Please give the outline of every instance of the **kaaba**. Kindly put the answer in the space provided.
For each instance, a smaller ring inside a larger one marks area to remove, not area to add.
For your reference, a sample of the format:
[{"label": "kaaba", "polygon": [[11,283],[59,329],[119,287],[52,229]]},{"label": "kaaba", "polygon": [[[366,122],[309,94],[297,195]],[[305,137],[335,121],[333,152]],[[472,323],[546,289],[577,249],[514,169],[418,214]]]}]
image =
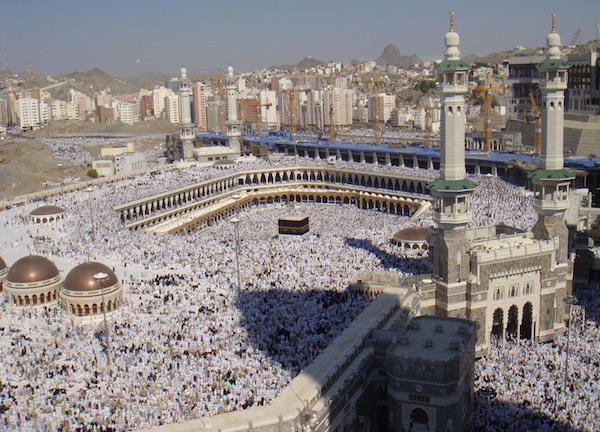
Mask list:
[{"label": "kaaba", "polygon": [[300,235],[307,233],[309,230],[309,218],[301,216],[291,216],[278,219],[279,234],[283,234]]}]

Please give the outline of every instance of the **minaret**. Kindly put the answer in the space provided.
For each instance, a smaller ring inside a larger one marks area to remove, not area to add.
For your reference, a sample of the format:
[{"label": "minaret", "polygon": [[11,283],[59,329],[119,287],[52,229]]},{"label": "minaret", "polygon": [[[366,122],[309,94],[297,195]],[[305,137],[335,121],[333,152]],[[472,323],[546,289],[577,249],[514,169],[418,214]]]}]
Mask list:
[{"label": "minaret", "polygon": [[465,104],[464,95],[467,91],[469,65],[460,60],[459,37],[454,30],[454,13],[450,12],[450,30],[445,36],[445,58],[437,68],[438,80],[437,88],[441,101],[441,121],[440,178],[428,185],[434,200],[434,219],[439,228],[433,246],[433,270],[436,287],[435,301],[435,314],[462,317],[467,316],[466,301],[467,279],[470,273],[468,252],[470,247],[466,234],[466,226],[472,220],[471,207],[471,196],[477,184],[466,178],[464,144],[465,146]]},{"label": "minaret", "polygon": [[233,68],[230,63],[228,67],[228,72],[225,79],[226,81],[227,96],[228,112],[228,119],[226,123],[226,129],[230,147],[236,150],[237,154],[241,154],[240,136],[241,134],[241,121],[238,120],[237,109],[237,100],[238,94],[236,78],[233,72]]},{"label": "minaret", "polygon": [[184,159],[191,159],[193,156],[193,146],[194,130],[195,124],[192,123],[191,114],[191,92],[190,81],[187,77],[187,72],[185,67],[183,64],[180,71],[181,75],[179,81],[180,117],[180,122],[178,126],[180,133],[180,138],[182,142]]},{"label": "minaret", "polygon": [[570,184],[575,177],[569,170],[564,169],[563,149],[564,93],[567,87],[567,71],[570,65],[560,58],[560,37],[555,28],[555,15],[552,15],[552,29],[547,38],[547,57],[538,67],[540,78],[540,88],[542,96],[542,137],[541,168],[529,174],[533,184],[535,195],[534,206],[538,214],[538,220],[533,229],[534,236],[539,239],[548,239],[559,237],[559,249],[557,255],[557,262],[566,262],[568,253],[568,230],[564,221],[564,213],[569,208],[568,195]]}]

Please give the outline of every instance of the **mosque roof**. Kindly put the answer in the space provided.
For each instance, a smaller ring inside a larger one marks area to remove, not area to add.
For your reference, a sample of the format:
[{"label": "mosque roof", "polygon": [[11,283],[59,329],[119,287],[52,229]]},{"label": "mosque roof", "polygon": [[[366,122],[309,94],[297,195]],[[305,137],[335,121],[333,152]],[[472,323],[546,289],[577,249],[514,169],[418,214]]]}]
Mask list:
[{"label": "mosque roof", "polygon": [[59,276],[59,271],[53,262],[46,258],[38,255],[31,255],[18,259],[10,268],[6,278],[8,282],[19,283],[28,283],[45,281]]},{"label": "mosque roof", "polygon": [[39,207],[31,212],[30,215],[35,216],[55,215],[64,213],[66,211],[62,208],[57,206],[49,205],[44,205],[40,207]]},{"label": "mosque roof", "polygon": [[467,69],[471,67],[468,64],[461,60],[444,60],[436,67],[439,69]]},{"label": "mosque roof", "polygon": [[440,178],[427,185],[429,189],[433,190],[446,191],[463,191],[474,190],[477,186],[477,184],[470,180],[466,178],[461,180],[455,180],[451,181],[449,180],[445,180]]},{"label": "mosque roof", "polygon": [[546,68],[551,67],[549,68],[562,67],[566,68],[571,67],[569,63],[561,59],[556,59],[548,58],[538,64],[539,69],[540,68]]},{"label": "mosque roof", "polygon": [[6,275],[8,271],[8,268],[4,260],[0,256],[0,279],[3,279]]},{"label": "mosque roof", "polygon": [[[119,282],[117,277],[113,271],[107,266],[98,262],[85,262],[74,267],[68,274],[63,283],[63,289],[71,291],[94,291],[113,286]],[[106,273],[108,276],[108,280],[102,283],[102,288],[100,283],[95,281],[93,276],[99,273]]]},{"label": "mosque roof", "polygon": [[534,179],[539,179],[562,180],[567,180],[575,178],[575,175],[571,171],[566,169],[548,170],[542,169],[538,169],[528,174],[528,177]]}]

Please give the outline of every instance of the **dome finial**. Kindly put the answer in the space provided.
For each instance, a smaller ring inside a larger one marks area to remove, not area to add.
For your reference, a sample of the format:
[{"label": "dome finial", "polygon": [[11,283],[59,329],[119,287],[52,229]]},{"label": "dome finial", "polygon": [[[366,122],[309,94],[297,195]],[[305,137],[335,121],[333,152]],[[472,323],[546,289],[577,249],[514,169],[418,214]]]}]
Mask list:
[{"label": "dome finial", "polygon": [[551,18],[552,16],[552,22],[551,33],[556,33],[556,13],[552,13]]},{"label": "dome finial", "polygon": [[451,11],[449,12],[450,16],[450,32],[454,32],[454,16],[455,12],[453,11]]}]

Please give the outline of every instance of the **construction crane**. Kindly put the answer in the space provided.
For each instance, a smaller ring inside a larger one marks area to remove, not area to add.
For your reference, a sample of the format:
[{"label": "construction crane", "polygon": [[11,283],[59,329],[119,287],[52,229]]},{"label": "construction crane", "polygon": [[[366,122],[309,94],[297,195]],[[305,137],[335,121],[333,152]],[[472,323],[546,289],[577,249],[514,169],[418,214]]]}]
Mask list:
[{"label": "construction crane", "polygon": [[261,103],[257,104],[257,134],[261,136],[262,128],[262,108],[263,106],[268,108],[268,107],[272,106],[272,103],[260,104]]},{"label": "construction crane", "polygon": [[296,113],[296,99],[295,94],[299,92],[307,93],[311,91],[308,89],[301,89],[289,88],[281,90],[282,93],[289,93],[290,107],[290,134],[292,138],[296,135],[296,125],[297,127],[296,118],[297,114]]},{"label": "construction crane", "polygon": [[581,29],[578,29],[574,34],[569,45],[567,46],[570,48],[575,48],[581,32]]},{"label": "construction crane", "polygon": [[203,77],[199,76],[190,77],[190,81],[210,81],[213,88],[216,83],[217,91],[218,117],[218,130],[221,131],[225,130],[225,121],[224,98],[225,90],[223,84],[224,79],[222,75],[222,70],[218,68],[216,77],[212,76]]},{"label": "construction crane", "polygon": [[532,107],[531,110],[527,109],[524,113],[524,123],[531,123],[533,119],[535,129],[534,138],[534,151],[539,154],[541,152],[542,142],[542,119],[541,112],[535,100],[533,93],[529,92],[529,99]]},{"label": "construction crane", "polygon": [[484,94],[483,110],[484,122],[483,133],[484,131],[484,150],[488,151],[491,149],[492,135],[491,112],[492,114],[492,98],[491,91],[506,90],[510,88],[504,87],[491,87],[490,82],[489,75],[486,75],[485,80],[485,86],[478,85],[472,88],[473,91],[478,92],[483,92]]},{"label": "construction crane", "polygon": [[427,148],[432,148],[432,110],[437,109],[442,109],[439,107],[433,107],[431,104],[431,96],[428,94],[425,105],[405,105],[400,107],[415,109],[425,109],[425,119],[424,123],[425,137],[425,144]]},{"label": "construction crane", "polygon": [[332,142],[336,137],[336,128],[335,124],[334,105],[332,101],[330,104],[329,115],[330,119],[329,124],[330,122],[330,138],[329,138]]},{"label": "construction crane", "polygon": [[354,83],[371,85],[371,93],[373,106],[373,122],[374,140],[375,144],[381,144],[380,118],[380,113],[378,93],[379,93],[379,85],[386,81],[379,79],[376,71],[374,71],[370,79],[358,81],[354,81]]}]

